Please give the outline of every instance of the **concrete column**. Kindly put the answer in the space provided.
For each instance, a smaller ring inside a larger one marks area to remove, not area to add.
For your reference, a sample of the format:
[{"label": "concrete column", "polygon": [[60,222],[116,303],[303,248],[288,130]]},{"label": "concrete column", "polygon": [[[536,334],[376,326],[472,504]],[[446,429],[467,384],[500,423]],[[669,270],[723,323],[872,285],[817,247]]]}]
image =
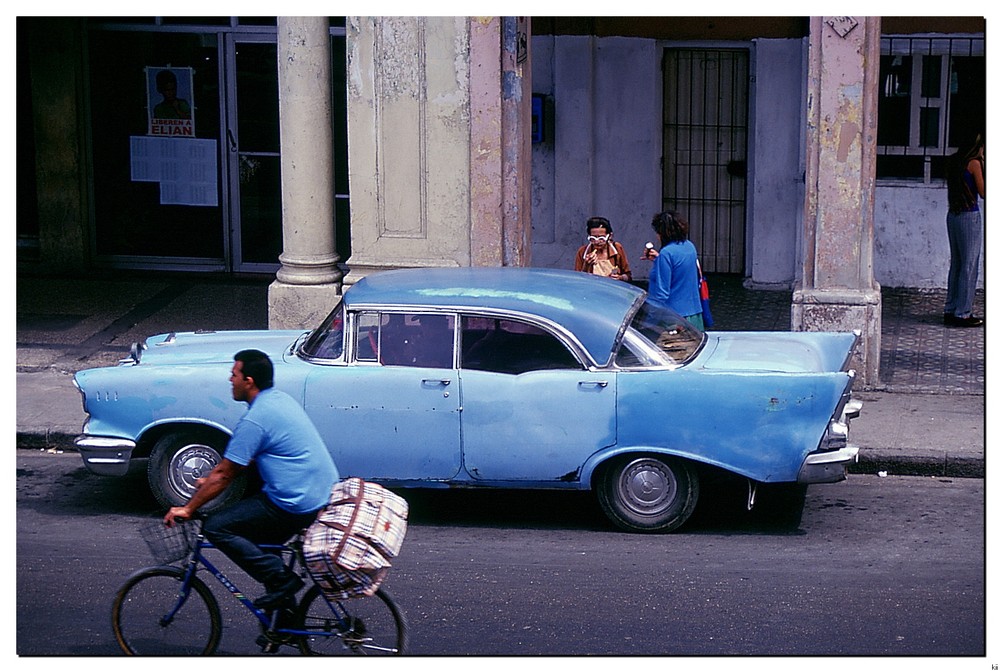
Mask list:
[{"label": "concrete column", "polygon": [[469,262],[468,224],[470,203],[469,178],[469,51],[466,17],[347,17],[347,29],[349,165],[352,251],[346,283],[351,285],[367,274],[391,268],[467,266]]},{"label": "concrete column", "polygon": [[471,206],[469,223],[470,247],[470,266],[503,266],[504,254],[503,226],[504,210],[502,141],[504,125],[502,99],[496,92],[503,74],[501,68],[503,46],[501,35],[502,22],[500,17],[474,17],[470,24],[470,134],[471,138],[470,165]]},{"label": "concrete column", "polygon": [[470,53],[471,143],[470,176],[472,199],[470,223],[471,266],[530,266],[531,236],[531,92],[530,19],[526,17],[479,17],[472,20],[470,28]]},{"label": "concrete column", "polygon": [[340,301],[342,277],[335,248],[332,118],[331,112],[330,43],[327,19],[323,17],[279,17],[277,50],[280,122],[283,251],[279,258],[281,266],[269,291],[269,328],[312,328]]},{"label": "concrete column", "polygon": [[858,386],[870,389],[877,386],[881,335],[881,293],[872,268],[880,19],[876,17],[812,17],[810,31],[807,93],[806,198],[802,245],[802,276],[793,295],[791,320],[793,331],[861,331],[862,337],[852,366],[858,371]]},{"label": "concrete column", "polygon": [[450,267],[476,265],[527,265],[530,216],[530,62],[527,57],[527,21],[494,17],[347,17],[348,93],[352,254],[345,282],[350,285],[371,272],[398,267]]}]

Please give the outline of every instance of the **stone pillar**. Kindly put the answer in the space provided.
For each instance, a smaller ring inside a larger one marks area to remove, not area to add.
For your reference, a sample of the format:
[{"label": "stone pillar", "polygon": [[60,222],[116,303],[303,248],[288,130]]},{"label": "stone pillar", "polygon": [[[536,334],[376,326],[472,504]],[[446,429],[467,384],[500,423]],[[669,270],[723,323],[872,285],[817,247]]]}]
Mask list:
[{"label": "stone pillar", "polygon": [[323,17],[279,17],[277,51],[280,119],[283,251],[279,258],[281,266],[268,292],[269,324],[270,329],[315,327],[340,300],[342,277],[335,248],[332,118],[331,112],[330,41],[327,19]]},{"label": "stone pillar", "polygon": [[791,320],[793,331],[860,331],[862,335],[853,364],[858,374],[857,386],[870,389],[877,385],[881,339],[881,294],[872,267],[877,115],[877,95],[880,46],[880,19],[876,17],[812,17],[810,26],[807,101],[806,172],[806,197],[802,245],[802,276],[793,295]]},{"label": "stone pillar", "polygon": [[527,265],[530,224],[530,81],[526,31],[518,49],[519,27],[527,28],[526,20],[491,17],[347,17],[349,135],[352,254],[345,282],[350,285],[369,273],[400,267],[455,267],[475,265]]},{"label": "stone pillar", "polygon": [[530,266],[531,230],[531,140],[530,18],[524,17],[477,17],[470,24],[470,54],[471,140],[470,177],[472,200],[470,223],[471,266]]}]

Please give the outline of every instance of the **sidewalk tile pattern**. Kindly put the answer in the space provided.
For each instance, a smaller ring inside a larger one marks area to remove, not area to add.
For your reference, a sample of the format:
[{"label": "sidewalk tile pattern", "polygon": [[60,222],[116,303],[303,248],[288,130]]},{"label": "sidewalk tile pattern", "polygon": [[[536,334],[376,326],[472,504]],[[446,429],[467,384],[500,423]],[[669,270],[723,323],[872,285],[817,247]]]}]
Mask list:
[{"label": "sidewalk tile pattern", "polygon": [[[893,392],[931,394],[985,394],[985,328],[952,328],[943,326],[944,291],[897,288],[882,288],[882,333],[878,389]],[[792,292],[785,291],[749,290],[743,287],[739,278],[727,276],[708,277],[711,289],[711,306],[717,331],[747,330],[788,330],[790,326]],[[980,317],[985,314],[984,293],[979,291],[973,313]]]}]

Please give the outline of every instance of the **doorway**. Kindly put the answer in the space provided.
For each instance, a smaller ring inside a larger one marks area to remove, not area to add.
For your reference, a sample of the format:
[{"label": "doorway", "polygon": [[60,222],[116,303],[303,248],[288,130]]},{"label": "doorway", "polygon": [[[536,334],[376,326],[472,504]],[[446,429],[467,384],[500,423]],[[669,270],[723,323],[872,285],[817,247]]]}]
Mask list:
[{"label": "doorway", "polygon": [[690,237],[696,246],[705,272],[743,274],[745,269],[746,193],[748,117],[749,53],[746,49],[706,49],[666,48],[663,59],[664,91],[663,111],[664,125],[663,206],[686,215],[690,225]]},{"label": "doorway", "polygon": [[88,48],[93,255],[100,264],[117,267],[274,273],[282,246],[276,33],[217,29],[210,32],[92,30]]}]

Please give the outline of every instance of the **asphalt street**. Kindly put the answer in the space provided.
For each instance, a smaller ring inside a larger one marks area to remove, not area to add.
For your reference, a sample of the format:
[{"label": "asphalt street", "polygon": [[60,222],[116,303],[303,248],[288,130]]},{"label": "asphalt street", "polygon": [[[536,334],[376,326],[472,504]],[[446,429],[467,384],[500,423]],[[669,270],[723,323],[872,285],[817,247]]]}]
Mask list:
[{"label": "asphalt street", "polygon": [[[840,483],[811,487],[801,523],[793,529],[712,507],[676,533],[664,535],[628,534],[613,529],[587,494],[565,492],[405,491],[411,514],[406,540],[385,584],[409,618],[412,654],[441,656],[588,655],[671,656],[670,665],[684,668],[706,656],[766,656],[767,660],[717,659],[714,666],[762,661],[768,668],[814,666],[817,660],[776,659],[780,656],[876,656],[881,664],[920,664],[913,656],[934,656],[935,668],[962,668],[940,656],[965,657],[983,669],[986,642],[984,516],[985,483],[982,479],[859,475]],[[153,562],[138,534],[139,524],[160,513],[141,477],[101,478],[88,475],[76,455],[19,450],[17,461],[17,653],[23,655],[120,655],[111,632],[109,612],[114,592],[131,572]],[[221,655],[256,655],[256,628],[217,584],[211,587],[225,610]],[[237,569],[229,575],[245,590],[255,589]]]}]

